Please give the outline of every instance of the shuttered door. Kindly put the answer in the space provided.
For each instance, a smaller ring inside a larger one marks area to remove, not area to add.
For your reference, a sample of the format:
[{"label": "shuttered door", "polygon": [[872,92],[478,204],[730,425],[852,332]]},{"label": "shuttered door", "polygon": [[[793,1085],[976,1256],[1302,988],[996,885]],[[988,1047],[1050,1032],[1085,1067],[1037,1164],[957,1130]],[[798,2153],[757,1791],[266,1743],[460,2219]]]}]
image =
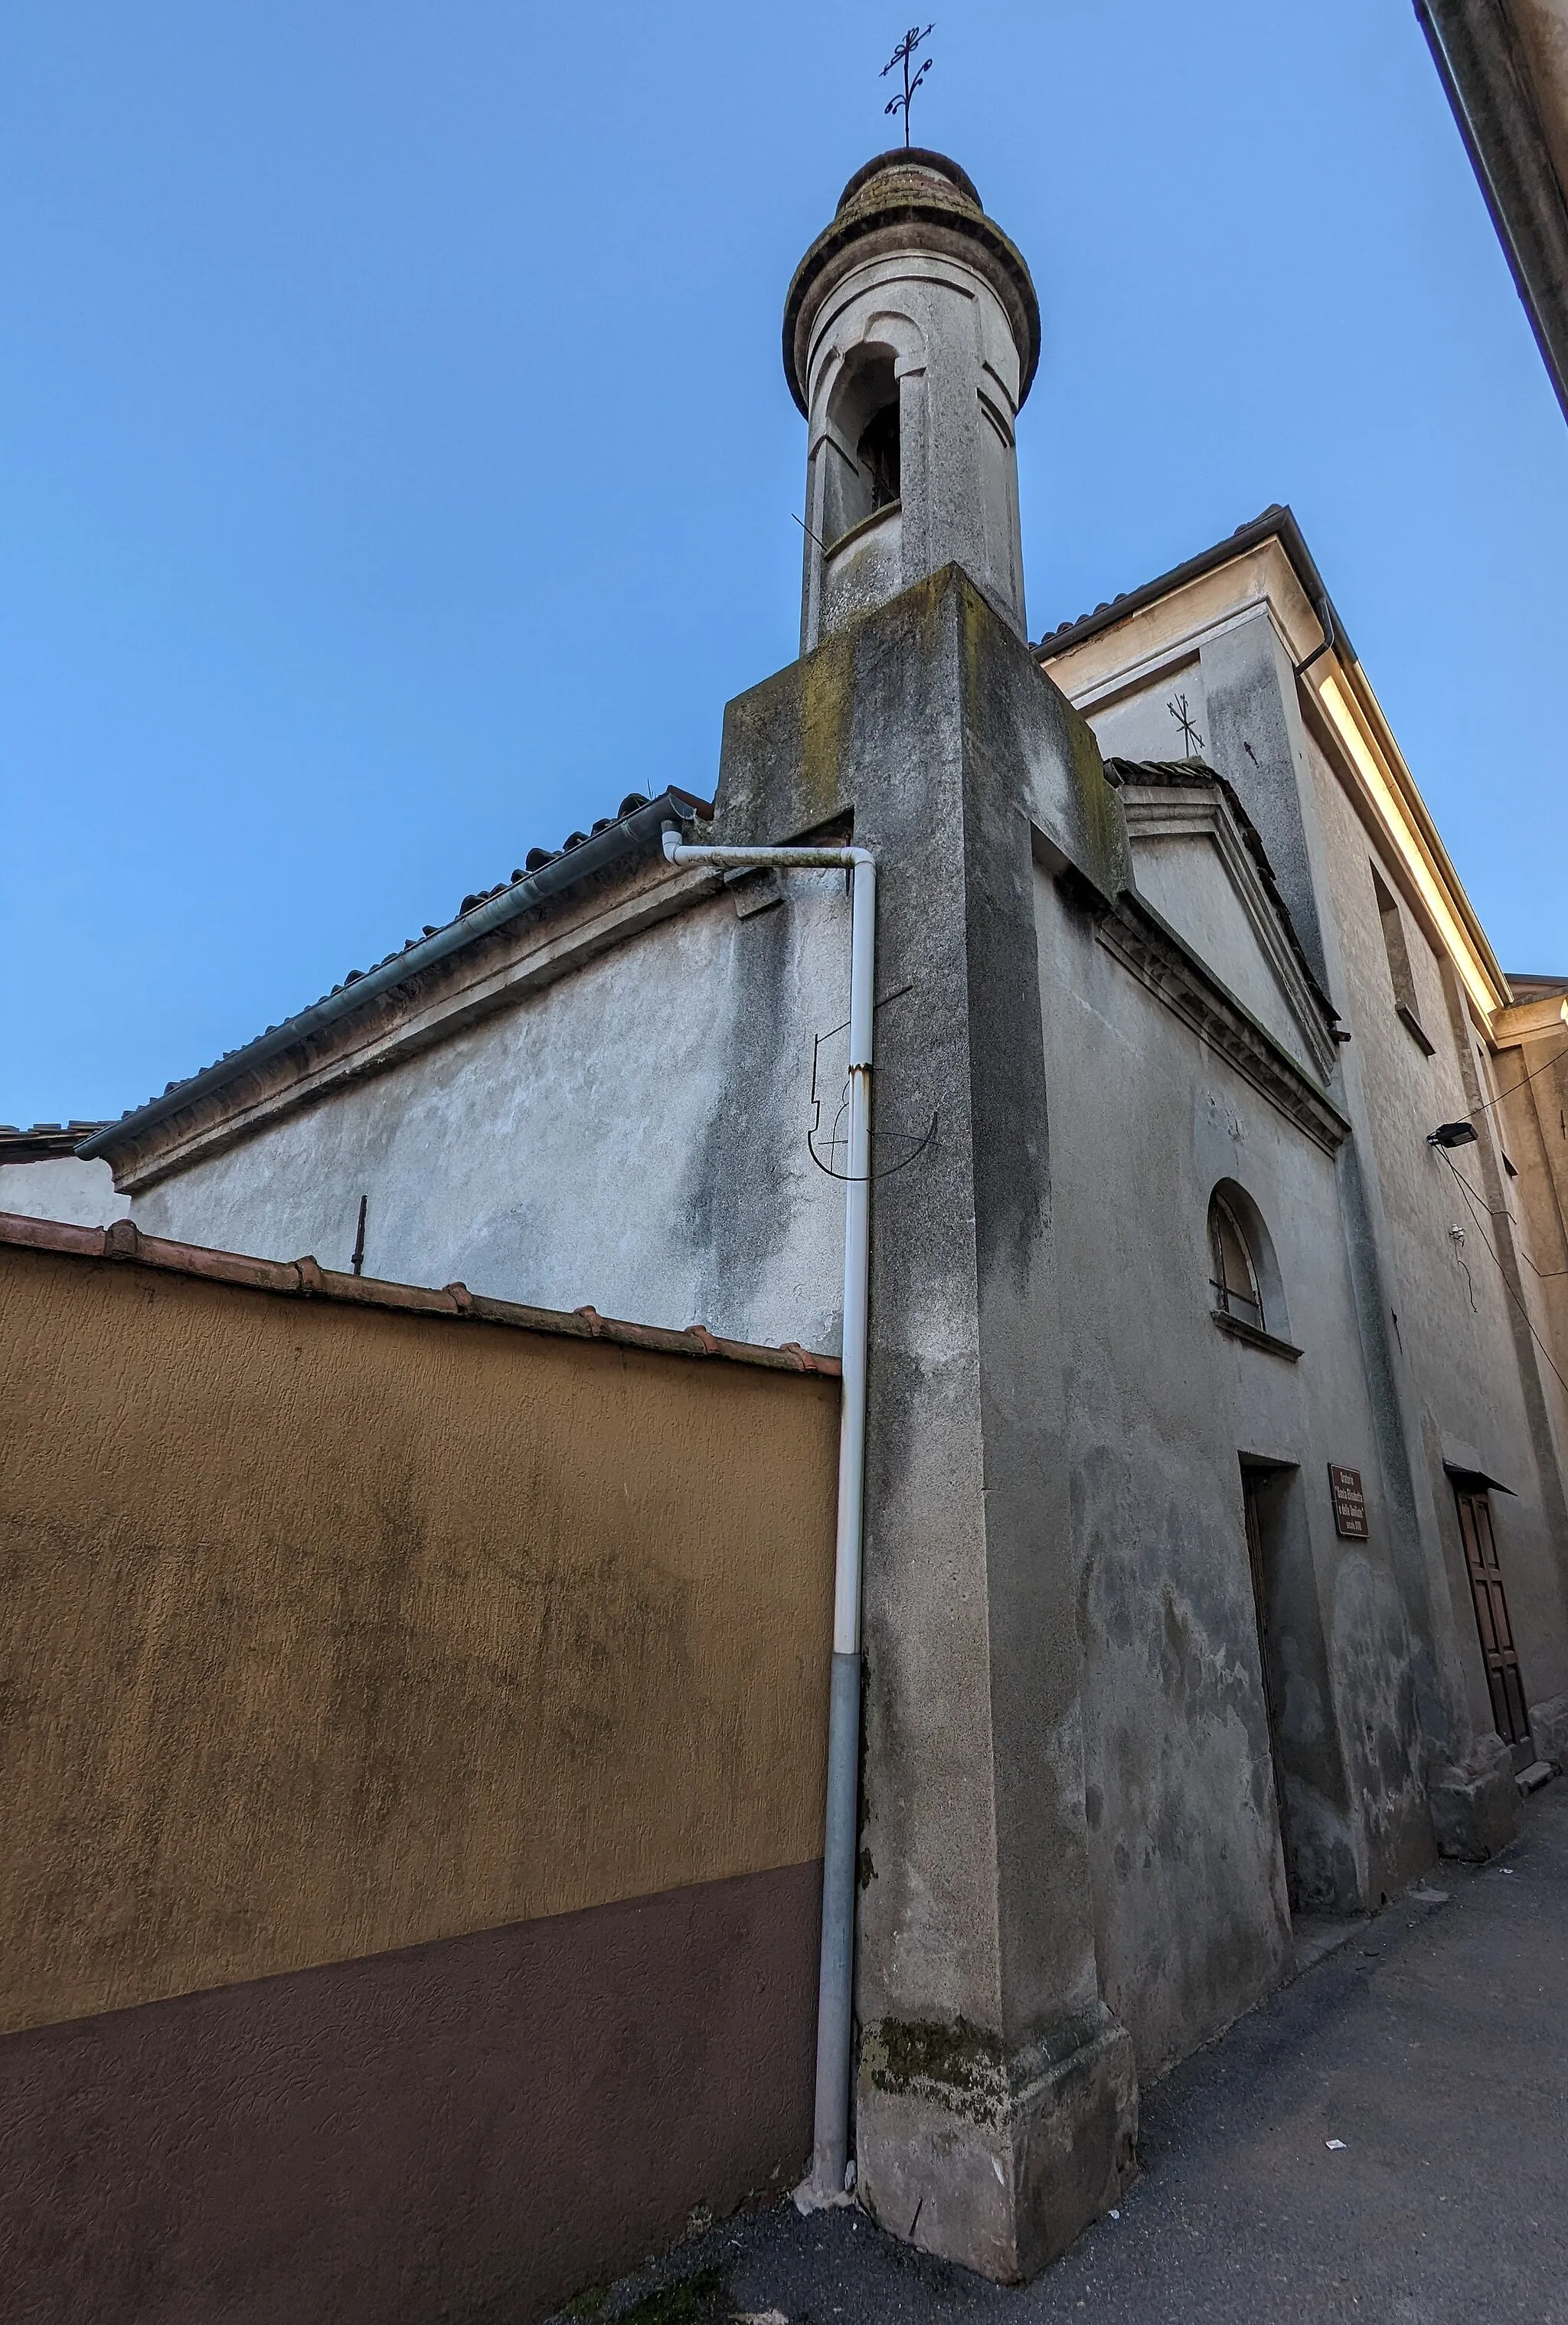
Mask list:
[{"label": "shuttered door", "polygon": [[1528,1741],[1529,1732],[1526,1704],[1486,1493],[1456,1488],[1458,1512],[1496,1729],[1506,1742],[1516,1746]]}]

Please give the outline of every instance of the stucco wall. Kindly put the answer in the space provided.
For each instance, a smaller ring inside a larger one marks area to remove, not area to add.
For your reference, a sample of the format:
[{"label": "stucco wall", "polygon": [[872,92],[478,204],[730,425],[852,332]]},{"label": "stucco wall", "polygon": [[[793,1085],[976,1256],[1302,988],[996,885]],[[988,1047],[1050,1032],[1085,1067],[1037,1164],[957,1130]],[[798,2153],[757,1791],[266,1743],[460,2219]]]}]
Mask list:
[{"label": "stucco wall", "polygon": [[[1304,1905],[1353,1910],[1394,1892],[1433,1852],[1420,1788],[1406,1624],[1394,1574],[1333,1161],[1096,942],[1093,923],[1042,874],[1037,883],[1043,1011],[1052,1086],[1072,1097],[1050,1112],[1050,1184],[1068,1366],[1066,1399],[1080,1582],[1075,1616],[1084,1634],[1086,1792],[1102,1974],[1107,1998],[1133,2031],[1142,2073],[1157,2072],[1243,2011],[1287,1970],[1291,1942],[1279,1818],[1282,1809]],[[1236,1341],[1213,1324],[1207,1229],[1209,1197],[1222,1179],[1250,1193],[1269,1231],[1283,1291],[1268,1321],[1302,1351],[1298,1361]],[[1285,1603],[1275,1609],[1289,1673],[1285,1709],[1287,1799],[1277,1801],[1243,1519],[1241,1457],[1280,1464]],[[1335,1536],[1327,1480],[1330,1460],[1360,1468],[1370,1499],[1370,1541],[1356,1545]]]},{"label": "stucco wall", "polygon": [[[1445,1458],[1464,1466],[1471,1458],[1511,1491],[1491,1495],[1492,1514],[1528,1700],[1541,1701],[1568,1689],[1568,1627],[1563,1595],[1568,1544],[1554,1539],[1550,1449],[1536,1442],[1521,1386],[1520,1357],[1509,1293],[1495,1257],[1497,1228],[1483,1214],[1506,1180],[1499,1156],[1476,1144],[1454,1150],[1450,1162],[1425,1144],[1429,1131],[1472,1112],[1460,1045],[1477,1046],[1456,987],[1452,989],[1387,857],[1379,850],[1315,743],[1310,752],[1312,793],[1327,855],[1345,990],[1336,997],[1353,1031],[1389,1246],[1388,1259],[1400,1343],[1417,1388],[1424,1443],[1412,1450],[1427,1463],[1453,1608],[1454,1634],[1474,1726],[1484,1736],[1492,1725]],[[1435,1047],[1428,1058],[1397,1015],[1373,882],[1373,863],[1399,904],[1422,1026]],[[1461,1171],[1484,1208],[1480,1220],[1454,1181]],[[1496,1108],[1481,1117],[1480,1138],[1492,1144]]]},{"label": "stucco wall", "polygon": [[146,1232],[286,1259],[309,1252],[327,1266],[348,1266],[362,1195],[367,1198],[365,1265],[371,1274],[428,1285],[456,1280],[495,1296],[567,1310],[589,1302],[602,1312],[683,1329],[696,1320],[734,1338],[837,1348],[843,1190],[810,1159],[814,1039],[825,1035],[820,1064],[829,1124],[844,1079],[849,916],[841,876],[792,874],[776,907],[740,917],[728,894],[699,901],[383,1073],[354,1082],[135,1196],[133,1216]]},{"label": "stucco wall", "polygon": [[[816,1876],[825,1764],[837,1405],[834,1379],[463,1320],[254,1291],[156,1267],[1,1244],[5,1771],[9,1843],[0,1880],[0,2147],[10,2148],[8,2228],[46,2285],[63,2217],[74,2257],[32,2315],[287,2314],[263,2192],[285,2185],[299,2238],[288,2265],[346,2287],[332,2315],[436,2316],[457,2286],[511,2287],[521,2318],[678,2228],[687,2209],[798,2166],[807,2144]],[[162,2235],[211,2254],[211,2272],[146,2294],[140,2191],[152,2182]],[[410,2179],[411,2149],[460,2147],[498,2201],[476,2228],[432,2162]],[[406,2043],[408,2071],[386,2132],[364,2045]],[[385,2000],[415,1959],[435,2017],[415,2028]],[[562,2205],[578,2225],[540,2280],[529,2241]],[[485,2043],[516,2054],[500,2117],[483,2062]],[[199,2021],[228,2066],[205,2082],[187,2063]],[[481,1937],[501,1987],[468,2015]],[[368,2144],[386,2163],[381,2181],[356,2153],[347,2216],[340,2151]],[[369,2251],[422,2254],[400,2290]],[[653,2140],[650,2107],[687,2125],[668,2150]],[[220,2185],[238,2209],[223,2236],[205,2209]],[[641,1913],[636,1942],[604,1914]]]},{"label": "stucco wall", "polygon": [[[1526,1221],[1529,1244],[1537,1275],[1535,1286],[1543,1313],[1542,1327],[1558,1374],[1568,1382],[1568,1027],[1559,1016],[1555,1023],[1503,1051],[1493,1067],[1510,1156],[1519,1172],[1519,1207]],[[1557,1440],[1568,1469],[1568,1389],[1559,1389],[1556,1402],[1560,1416]]]},{"label": "stucco wall", "polygon": [[[1132,760],[1163,761],[1179,757],[1193,750],[1205,757],[1208,716],[1201,661],[1195,654],[1161,672],[1152,683],[1138,685],[1095,702],[1086,714],[1105,757],[1120,755]],[[1184,699],[1194,732],[1190,737],[1184,733],[1176,709]],[[1073,692],[1070,674],[1054,673]]]},{"label": "stucco wall", "polygon": [[131,1199],[116,1192],[108,1163],[100,1161],[86,1162],[71,1156],[42,1158],[23,1163],[0,1164],[0,1210],[85,1225],[103,1225],[130,1213]]}]

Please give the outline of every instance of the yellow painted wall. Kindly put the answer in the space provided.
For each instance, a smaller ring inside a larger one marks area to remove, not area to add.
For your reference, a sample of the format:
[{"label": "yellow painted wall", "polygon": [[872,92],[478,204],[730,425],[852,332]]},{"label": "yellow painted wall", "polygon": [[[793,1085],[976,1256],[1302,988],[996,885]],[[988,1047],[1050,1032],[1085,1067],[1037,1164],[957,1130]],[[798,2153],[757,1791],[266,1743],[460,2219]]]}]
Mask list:
[{"label": "yellow painted wall", "polygon": [[819,1856],[830,1641],[837,1382],[798,1374],[256,1292],[135,1265],[0,1246],[0,1782],[7,1838],[0,1869],[0,2033]]}]

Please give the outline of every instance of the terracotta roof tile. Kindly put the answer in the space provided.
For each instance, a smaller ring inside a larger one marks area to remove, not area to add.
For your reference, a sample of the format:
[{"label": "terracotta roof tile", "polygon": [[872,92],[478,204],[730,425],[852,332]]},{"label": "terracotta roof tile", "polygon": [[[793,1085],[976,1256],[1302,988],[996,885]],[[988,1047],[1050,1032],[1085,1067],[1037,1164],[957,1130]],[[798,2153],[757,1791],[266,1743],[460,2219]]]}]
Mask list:
[{"label": "terracotta roof tile", "polygon": [[601,1317],[591,1306],[569,1314],[475,1294],[461,1283],[433,1289],[324,1270],[312,1255],[287,1263],[193,1246],[143,1234],[128,1218],[106,1227],[85,1227],[0,1211],[0,1245],[44,1251],[89,1261],[111,1261],[297,1298],[324,1299],[357,1306],[412,1312],[608,1343],[700,1360],[719,1359],[837,1379],[842,1369],[837,1358],[807,1351],[793,1342],[777,1349],[716,1337],[699,1323],[681,1331]]}]

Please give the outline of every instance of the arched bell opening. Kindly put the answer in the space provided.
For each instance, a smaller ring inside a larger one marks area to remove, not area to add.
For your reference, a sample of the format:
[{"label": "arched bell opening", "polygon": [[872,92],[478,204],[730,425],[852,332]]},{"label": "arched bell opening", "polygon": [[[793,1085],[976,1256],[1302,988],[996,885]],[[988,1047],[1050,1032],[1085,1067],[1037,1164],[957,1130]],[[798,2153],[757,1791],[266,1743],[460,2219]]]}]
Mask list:
[{"label": "arched bell opening", "polygon": [[847,360],[829,398],[825,457],[827,462],[822,506],[824,547],[829,548],[865,519],[899,505],[901,498],[901,444],[899,391],[894,350],[884,346],[862,347]]}]

